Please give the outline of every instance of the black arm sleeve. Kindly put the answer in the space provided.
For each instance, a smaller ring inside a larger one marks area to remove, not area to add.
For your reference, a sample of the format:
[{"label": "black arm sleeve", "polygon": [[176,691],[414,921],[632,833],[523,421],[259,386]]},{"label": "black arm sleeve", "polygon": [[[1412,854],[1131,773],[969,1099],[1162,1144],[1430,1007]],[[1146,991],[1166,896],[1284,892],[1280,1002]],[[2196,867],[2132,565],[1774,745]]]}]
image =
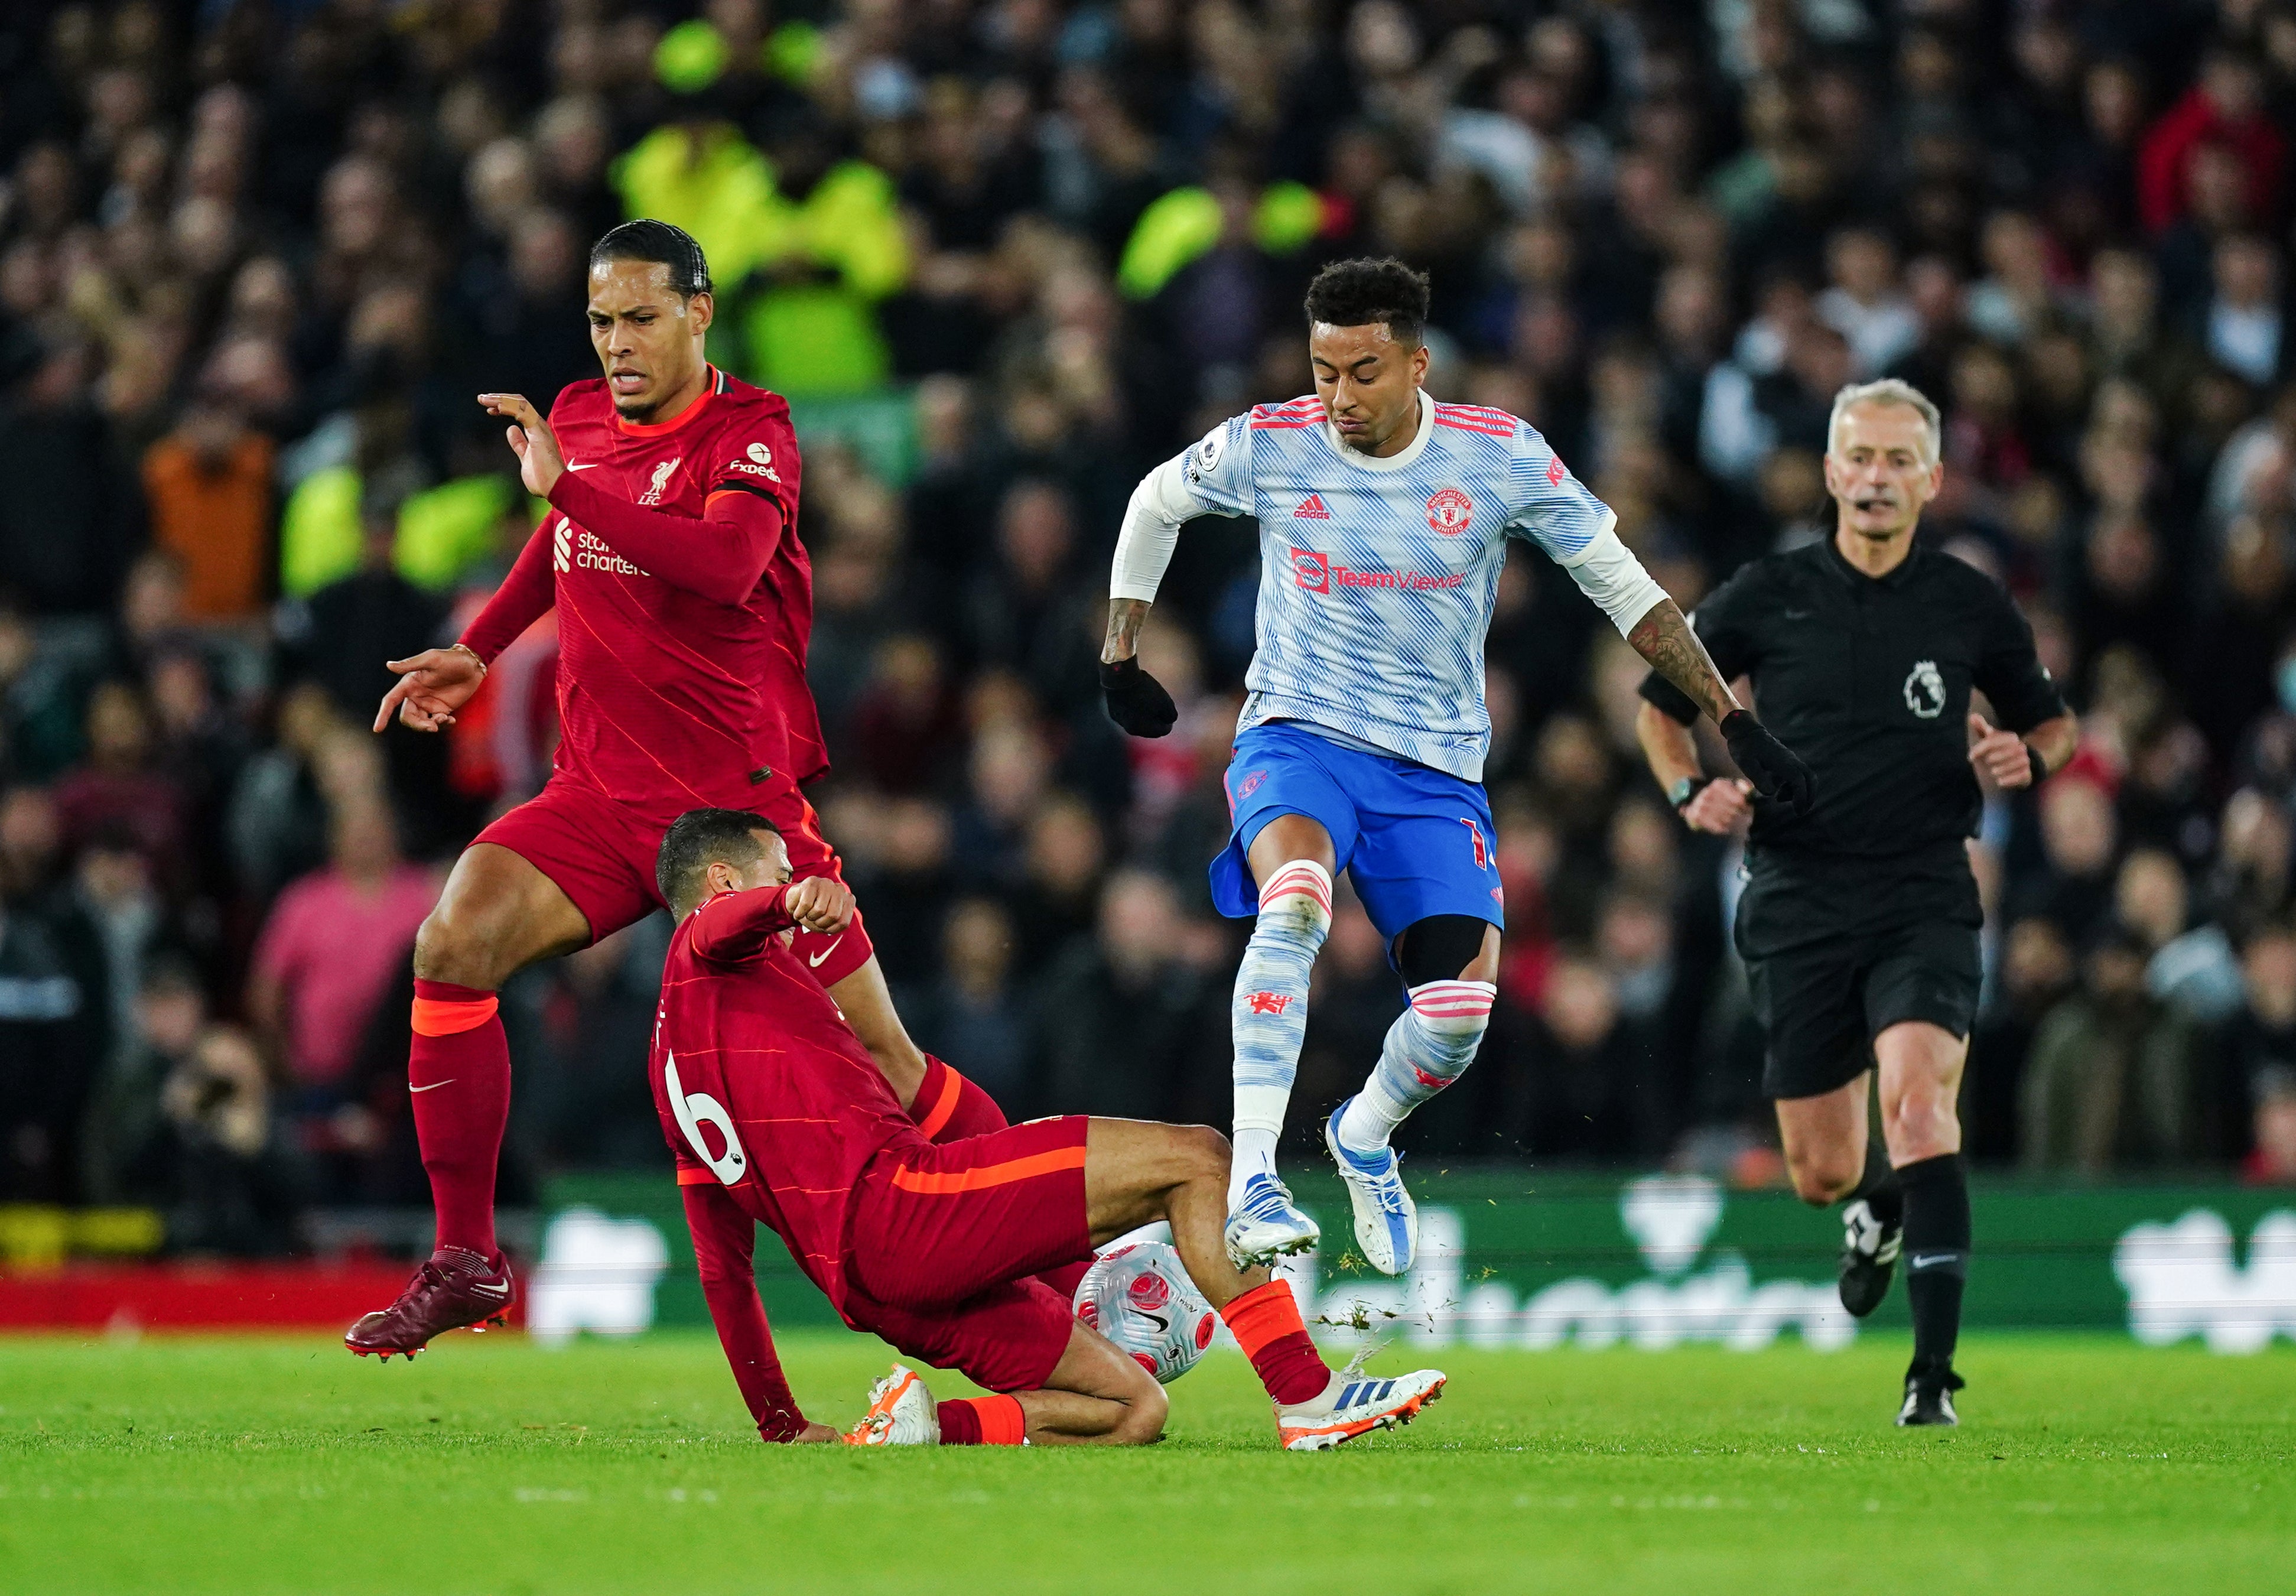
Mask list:
[{"label": "black arm sleeve", "polygon": [[[1755,666],[1758,653],[1752,624],[1759,606],[1755,589],[1759,580],[1753,564],[1742,567],[1705,597],[1690,617],[1692,626],[1712,659],[1720,678],[1726,684]],[[1684,726],[1694,725],[1702,713],[1696,703],[1656,670],[1648,671],[1639,689],[1641,697]]]},{"label": "black arm sleeve", "polygon": [[1985,595],[1979,657],[1971,679],[1991,703],[2001,728],[2021,734],[2067,712],[2067,706],[2051,675],[2038,659],[2030,626],[2006,590],[1989,578],[1983,578]]}]

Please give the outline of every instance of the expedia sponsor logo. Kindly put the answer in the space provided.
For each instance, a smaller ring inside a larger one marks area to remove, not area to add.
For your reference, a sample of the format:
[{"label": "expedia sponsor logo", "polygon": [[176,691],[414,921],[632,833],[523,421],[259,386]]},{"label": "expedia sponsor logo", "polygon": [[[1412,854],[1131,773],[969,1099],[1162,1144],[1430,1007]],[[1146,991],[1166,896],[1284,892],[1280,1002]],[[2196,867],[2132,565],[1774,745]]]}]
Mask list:
[{"label": "expedia sponsor logo", "polygon": [[746,458],[729,462],[727,469],[764,478],[778,484],[782,480],[773,464],[770,448],[762,442],[752,442],[746,448]]}]

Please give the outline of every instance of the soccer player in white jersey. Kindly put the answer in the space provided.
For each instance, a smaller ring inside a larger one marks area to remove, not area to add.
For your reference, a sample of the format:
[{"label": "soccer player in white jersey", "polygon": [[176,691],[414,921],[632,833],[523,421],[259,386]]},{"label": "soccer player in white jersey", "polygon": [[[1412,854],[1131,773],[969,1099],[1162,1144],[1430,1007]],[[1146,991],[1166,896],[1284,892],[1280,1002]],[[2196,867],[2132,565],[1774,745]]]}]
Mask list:
[{"label": "soccer player in white jersey", "polygon": [[1351,1196],[1356,1240],[1371,1264],[1391,1275],[1410,1268],[1417,1217],[1389,1138],[1409,1112],[1456,1079],[1475,1056],[1494,1000],[1504,910],[1481,769],[1490,733],[1483,696],[1484,647],[1508,536],[1528,537],[1568,572],[1647,661],[1719,723],[1737,765],[1761,792],[1800,808],[1809,801],[1807,769],[1737,703],[1680,612],[1615,534],[1615,516],[1576,480],[1533,427],[1502,410],[1438,402],[1423,392],[1428,279],[1398,260],[1353,259],[1323,269],[1305,300],[1316,393],[1229,420],[1149,475],[1133,494],[1118,541],[1101,675],[1111,717],[1134,736],[1164,736],[1177,717],[1168,694],[1137,665],[1136,641],[1184,522],[1201,514],[1256,516],[1263,551],[1255,653],[1226,782],[1234,835],[1210,868],[1214,900],[1224,915],[1257,919],[1234,987],[1234,1107],[1226,1246],[1240,1268],[1315,1246],[1319,1232],[1278,1177],[1275,1157],[1304,1033],[1310,967],[1330,926],[1333,874],[1346,868],[1409,995],[1364,1089],[1331,1115],[1324,1136]]}]

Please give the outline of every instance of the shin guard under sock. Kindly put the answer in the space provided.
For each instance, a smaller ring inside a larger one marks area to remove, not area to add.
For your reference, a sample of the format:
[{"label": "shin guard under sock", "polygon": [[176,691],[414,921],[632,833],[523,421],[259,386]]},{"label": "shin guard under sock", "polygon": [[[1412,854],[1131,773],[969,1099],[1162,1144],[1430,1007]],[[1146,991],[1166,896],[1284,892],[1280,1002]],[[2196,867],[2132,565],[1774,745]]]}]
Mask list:
[{"label": "shin guard under sock", "polygon": [[1844,1204],[1864,1200],[1877,1220],[1887,1225],[1901,1225],[1904,1216],[1904,1188],[1897,1172],[1890,1166],[1885,1148],[1877,1141],[1868,1145],[1863,1175],[1857,1189],[1843,1199]]},{"label": "shin guard under sock", "polygon": [[416,978],[407,1083],[422,1159],[431,1187],[436,1213],[436,1244],[439,1248],[461,1247],[491,1259],[498,1254],[494,1222],[494,1197],[499,1150],[506,1126],[511,1085],[509,1052],[494,992]]},{"label": "shin guard under sock", "polygon": [[1972,1230],[1964,1166],[1957,1152],[1900,1166],[1897,1172],[1904,1192],[1904,1251],[1909,1305],[1915,1324],[1915,1370],[1934,1372],[1949,1370],[1956,1349]]},{"label": "shin guard under sock", "polygon": [[1288,1281],[1277,1278],[1236,1297],[1220,1310],[1220,1315],[1251,1362],[1271,1398],[1281,1406],[1311,1401],[1328,1386],[1332,1374],[1308,1336]]},{"label": "shin guard under sock", "polygon": [[1451,1084],[1471,1065],[1487,1028],[1496,993],[1495,984],[1473,980],[1428,982],[1410,990],[1408,1007],[1388,1031],[1380,1059],[1363,1090],[1348,1104],[1338,1128],[1339,1141],[1351,1151],[1369,1155],[1386,1146],[1395,1129],[1412,1110]]},{"label": "shin guard under sock", "polygon": [[1328,872],[1312,860],[1295,860],[1275,871],[1260,891],[1257,921],[1237,973],[1232,1000],[1234,1105],[1233,1124],[1234,1157],[1228,1198],[1233,1212],[1247,1181],[1255,1173],[1271,1173],[1304,1037],[1310,971],[1331,926],[1332,882]]},{"label": "shin guard under sock", "polygon": [[976,1398],[942,1400],[937,1404],[941,1445],[1018,1445],[1025,1444],[1026,1420],[1019,1400],[1006,1394]]}]

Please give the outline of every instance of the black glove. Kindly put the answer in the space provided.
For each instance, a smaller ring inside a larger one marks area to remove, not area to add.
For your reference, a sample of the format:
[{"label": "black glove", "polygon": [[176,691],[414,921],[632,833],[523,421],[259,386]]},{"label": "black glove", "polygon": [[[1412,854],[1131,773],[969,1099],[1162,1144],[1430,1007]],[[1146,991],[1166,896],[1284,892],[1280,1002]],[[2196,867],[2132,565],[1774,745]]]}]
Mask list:
[{"label": "black glove", "polygon": [[1812,777],[1805,763],[1763,727],[1750,712],[1739,708],[1724,718],[1719,726],[1733,759],[1760,795],[1785,804],[1797,818],[1807,813],[1815,802]]},{"label": "black glove", "polygon": [[1130,736],[1158,738],[1170,733],[1178,715],[1173,701],[1162,686],[1139,666],[1136,656],[1115,662],[1103,662],[1098,669],[1109,717]]}]

